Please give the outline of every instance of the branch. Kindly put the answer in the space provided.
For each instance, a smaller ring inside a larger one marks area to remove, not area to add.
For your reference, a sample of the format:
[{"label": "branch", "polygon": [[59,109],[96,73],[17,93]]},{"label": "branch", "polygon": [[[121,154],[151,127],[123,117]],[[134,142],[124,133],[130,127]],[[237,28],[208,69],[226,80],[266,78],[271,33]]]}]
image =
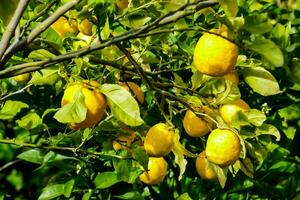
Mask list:
[{"label": "branch", "polygon": [[7,29],[3,35],[1,40],[0,43],[0,60],[1,60],[9,44],[14,32],[16,28],[19,23],[20,19],[22,16],[29,2],[29,0],[20,0],[20,1],[14,14],[8,25]]},{"label": "branch", "polygon": [[[147,25],[142,26],[138,29],[132,30],[117,36],[110,38],[106,40],[102,41],[102,43],[96,42],[86,47],[76,51],[71,52],[48,59],[42,61],[38,61],[17,65],[8,68],[4,70],[0,71],[0,79],[5,78],[16,75],[21,74],[19,71],[22,70],[22,73],[30,72],[38,70],[60,62],[67,61],[74,58],[82,56],[94,51],[99,50],[116,43],[127,40],[134,39],[139,35],[149,31],[150,30],[162,26],[160,22],[177,12],[180,12],[181,10],[186,8],[186,6],[183,6],[177,10],[164,15],[153,22]],[[213,0],[208,1],[200,2],[199,5],[204,5],[200,8],[203,8],[215,5],[217,2]],[[175,21],[180,18],[174,18],[170,21],[164,23],[170,23]],[[190,15],[197,11],[195,10],[192,12],[188,12],[189,16]],[[181,17],[187,16],[186,12],[185,15],[181,15]],[[4,63],[0,63],[0,65]]]},{"label": "branch", "polygon": [[31,32],[28,36],[10,48],[8,52],[7,50],[2,58],[1,57],[0,63],[0,67],[5,64],[6,61],[15,53],[21,49],[26,46],[30,43],[43,32],[55,22],[58,18],[78,4],[81,0],[73,0],[65,4],[59,8],[51,15],[44,21],[41,23],[34,29]]},{"label": "branch", "polygon": [[28,88],[32,86],[32,84],[29,84],[19,90],[16,91],[8,94],[5,96],[0,98],[0,101],[2,101],[6,99],[7,98],[12,96],[23,92]]}]

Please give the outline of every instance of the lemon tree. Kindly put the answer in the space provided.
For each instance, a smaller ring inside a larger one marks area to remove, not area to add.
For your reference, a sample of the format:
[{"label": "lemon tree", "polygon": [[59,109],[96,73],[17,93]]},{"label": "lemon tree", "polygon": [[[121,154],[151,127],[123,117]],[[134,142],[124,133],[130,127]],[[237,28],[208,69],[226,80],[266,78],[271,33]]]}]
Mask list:
[{"label": "lemon tree", "polygon": [[62,199],[211,199],[299,199],[299,130],[300,50],[299,46],[300,30],[299,21],[300,5],[298,0],[277,1],[213,0],[48,0],[1,0],[0,6],[0,199],[37,199],[41,200]]}]

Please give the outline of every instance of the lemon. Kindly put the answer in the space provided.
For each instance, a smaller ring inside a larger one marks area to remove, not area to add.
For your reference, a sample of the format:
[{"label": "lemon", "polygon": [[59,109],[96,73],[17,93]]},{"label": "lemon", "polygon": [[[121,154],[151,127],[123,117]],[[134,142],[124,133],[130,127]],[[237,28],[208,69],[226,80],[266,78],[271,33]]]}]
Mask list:
[{"label": "lemon", "polygon": [[[213,122],[207,118],[203,117],[200,118],[190,110],[186,110],[188,111],[186,112],[183,120],[183,126],[188,135],[189,135],[192,137],[200,137],[205,135],[209,133],[213,125]],[[203,109],[206,114],[211,112],[208,107],[204,106]]]},{"label": "lemon", "polygon": [[215,129],[209,135],[207,140],[206,147],[205,152],[206,150],[207,159],[211,162],[219,165],[222,167],[226,167],[226,166],[234,164],[238,159],[240,155],[241,151],[240,139],[239,138],[235,133],[229,130]]},{"label": "lemon", "polygon": [[134,96],[139,102],[139,103],[143,104],[144,102],[144,94],[142,90],[136,83],[132,82],[128,82],[124,83],[120,83],[120,85],[130,92],[132,92]]},{"label": "lemon", "polygon": [[214,29],[210,31],[224,36],[222,37],[211,33],[205,33],[201,36],[196,45],[194,52],[194,65],[201,73],[212,76],[222,76],[228,73],[234,69],[237,61],[238,53],[238,47],[233,43],[223,37],[227,37],[227,29],[224,25],[221,30]]},{"label": "lemon", "polygon": [[[77,130],[77,129],[91,127],[96,124],[103,118],[105,111],[107,103],[106,102],[105,96],[100,93],[97,89],[92,89],[86,84],[90,81],[86,81],[86,83],[79,83],[79,82],[68,86],[65,90],[64,93],[61,103],[61,107],[69,103],[74,102],[74,98],[77,92],[80,90],[84,96],[85,100],[84,100],[87,107],[87,112],[85,120],[79,123],[71,123],[70,126],[72,129]],[[92,82],[88,85],[96,86],[94,85],[100,85],[96,82]]]},{"label": "lemon", "polygon": [[78,26],[77,21],[73,19],[69,21],[66,17],[62,16],[59,19],[51,25],[51,27],[61,36],[59,37],[64,37],[66,33],[78,34]]},{"label": "lemon", "polygon": [[24,83],[28,81],[30,77],[30,73],[24,73],[26,74],[21,74],[13,77],[14,80],[19,83]]},{"label": "lemon", "polygon": [[128,7],[129,1],[127,0],[116,0],[116,4],[119,9],[122,10],[126,9]]},{"label": "lemon", "polygon": [[226,123],[232,123],[235,116],[239,111],[245,111],[251,108],[249,106],[245,101],[241,100],[243,99],[239,99],[233,102],[228,104],[224,104],[219,107],[219,112],[221,116]]},{"label": "lemon", "polygon": [[150,128],[146,135],[144,142],[144,146],[146,151],[148,155],[156,157],[161,157],[166,155],[172,150],[173,146],[174,131],[166,124],[162,123],[158,123]]},{"label": "lemon", "polygon": [[92,35],[92,31],[93,23],[88,20],[89,19],[84,19],[78,26],[79,31],[85,35],[90,36]]},{"label": "lemon", "polygon": [[238,72],[237,74],[236,70],[233,71],[228,73],[223,76],[224,79],[232,82],[232,84],[237,85],[238,85],[239,81]]},{"label": "lemon", "polygon": [[144,183],[149,185],[153,185],[161,183],[164,179],[167,173],[168,164],[167,163],[163,157],[149,157],[148,167],[148,171],[146,171],[138,177]]},{"label": "lemon", "polygon": [[217,175],[215,171],[207,164],[206,155],[205,150],[198,155],[198,156],[196,160],[196,168],[197,172],[201,178],[209,180],[217,180]]}]

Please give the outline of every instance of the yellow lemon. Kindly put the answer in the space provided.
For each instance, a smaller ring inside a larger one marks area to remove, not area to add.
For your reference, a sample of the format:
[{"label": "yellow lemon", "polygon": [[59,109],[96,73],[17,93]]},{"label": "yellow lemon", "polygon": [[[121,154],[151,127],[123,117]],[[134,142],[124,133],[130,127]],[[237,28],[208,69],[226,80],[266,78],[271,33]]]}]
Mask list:
[{"label": "yellow lemon", "polygon": [[233,83],[231,84],[238,85],[239,81],[238,72],[237,74],[236,70],[233,71],[228,73],[223,76],[224,79],[227,80],[231,81]]},{"label": "yellow lemon", "polygon": [[[187,111],[185,114],[183,121],[183,126],[188,135],[192,136],[193,137],[200,137],[205,135],[209,133],[212,128],[213,124],[213,122],[206,117],[202,117],[200,118],[190,110],[187,110]],[[211,112],[209,108],[205,106],[202,109],[205,111],[203,112],[207,114]]]},{"label": "yellow lemon", "polygon": [[64,37],[66,33],[78,34],[78,28],[77,21],[73,19],[69,21],[66,17],[62,16],[58,19],[58,20],[51,25],[51,29],[52,28],[61,36],[59,37]]},{"label": "yellow lemon", "polygon": [[210,31],[224,36],[223,37],[211,33],[204,33],[200,38],[197,43],[196,47],[194,51],[194,65],[201,73],[206,74],[212,76],[222,76],[233,70],[234,70],[237,61],[238,53],[238,49],[237,45],[224,38],[222,38],[227,36],[227,28],[224,26],[219,30],[214,29]]},{"label": "yellow lemon", "polygon": [[122,10],[126,9],[128,7],[129,1],[127,0],[116,0],[116,4],[119,9]]},{"label": "yellow lemon", "polygon": [[134,96],[139,102],[139,103],[143,104],[144,102],[144,94],[142,90],[136,83],[132,82],[128,82],[124,83],[120,83],[120,85],[130,92],[132,92]]},{"label": "yellow lemon", "polygon": [[28,81],[30,77],[30,73],[24,73],[26,74],[21,74],[13,77],[14,80],[19,83],[24,83]]},{"label": "yellow lemon", "polygon": [[174,131],[166,124],[162,123],[158,123],[150,128],[146,135],[145,139],[144,144],[145,149],[148,155],[156,157],[161,157],[166,155],[172,150],[173,146]]},{"label": "yellow lemon", "polygon": [[241,100],[243,99],[239,99],[231,103],[221,105],[219,108],[219,112],[221,116],[226,123],[232,123],[235,116],[239,111],[245,111],[251,108],[249,106],[245,101]]},{"label": "yellow lemon", "polygon": [[148,171],[146,171],[138,177],[144,183],[148,185],[153,185],[161,183],[164,179],[167,173],[168,164],[167,163],[164,159],[163,157],[149,157],[148,167]]},{"label": "yellow lemon", "polygon": [[198,156],[196,160],[196,168],[197,172],[201,178],[209,180],[217,180],[217,175],[215,171],[207,164],[206,155],[205,150],[198,155]]},{"label": "yellow lemon", "polygon": [[89,19],[84,19],[78,26],[79,31],[85,35],[90,36],[92,35],[92,31],[93,23],[88,20]]},{"label": "yellow lemon", "polygon": [[240,139],[239,138],[235,133],[229,130],[215,129],[209,135],[207,140],[206,147],[205,152],[206,150],[207,159],[211,162],[219,165],[222,167],[226,167],[226,166],[234,164],[238,159],[240,155],[241,151]]},{"label": "yellow lemon", "polygon": [[[84,100],[87,107],[87,112],[85,120],[79,123],[71,123],[70,126],[72,129],[77,130],[77,129],[91,127],[96,124],[103,118],[105,111],[107,103],[104,95],[100,93],[97,89],[92,89],[85,83],[76,83],[69,86],[65,89],[61,104],[63,106],[69,103],[74,102],[74,98],[77,92],[81,91],[84,96],[85,100]],[[94,82],[89,85],[93,85],[92,86],[96,83]]]}]

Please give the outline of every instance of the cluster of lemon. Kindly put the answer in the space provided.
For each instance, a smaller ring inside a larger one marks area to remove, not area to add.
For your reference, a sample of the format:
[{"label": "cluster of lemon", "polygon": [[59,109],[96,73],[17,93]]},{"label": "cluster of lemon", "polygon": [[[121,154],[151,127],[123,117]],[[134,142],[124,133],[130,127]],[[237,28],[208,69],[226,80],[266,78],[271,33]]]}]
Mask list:
[{"label": "cluster of lemon", "polygon": [[[226,167],[235,163],[239,158],[241,150],[240,138],[234,129],[222,129],[218,128],[214,129],[213,122],[206,116],[213,112],[208,107],[204,106],[201,110],[205,117],[199,117],[193,112],[189,110],[186,113],[183,122],[185,130],[191,137],[200,137],[209,134],[207,140],[206,146],[204,151],[200,153],[196,161],[196,168],[198,173],[202,178],[212,180],[217,179],[217,174],[209,163],[213,163],[222,167]],[[239,81],[238,76],[235,70],[238,54],[238,46],[229,40],[228,39],[228,32],[226,26],[223,26],[219,29],[213,29],[208,32],[203,34],[198,41],[194,53],[194,66],[202,73],[210,76],[219,77],[224,77],[224,79],[230,80],[234,84],[238,84]],[[225,122],[230,125],[239,111],[244,111],[250,109],[249,105],[244,101],[239,99],[229,104],[220,105],[218,112]]]}]

